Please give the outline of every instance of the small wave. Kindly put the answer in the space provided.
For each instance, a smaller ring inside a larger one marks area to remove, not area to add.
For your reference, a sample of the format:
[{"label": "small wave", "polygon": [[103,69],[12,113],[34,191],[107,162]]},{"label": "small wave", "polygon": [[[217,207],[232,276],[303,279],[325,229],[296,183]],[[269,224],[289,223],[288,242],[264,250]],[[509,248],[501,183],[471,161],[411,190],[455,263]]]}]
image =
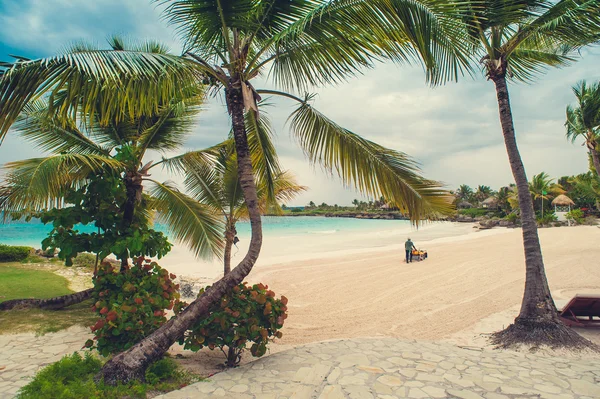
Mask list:
[{"label": "small wave", "polygon": [[334,234],[338,232],[340,230],[333,229],[335,230],[330,230],[312,231],[308,231],[309,234]]}]

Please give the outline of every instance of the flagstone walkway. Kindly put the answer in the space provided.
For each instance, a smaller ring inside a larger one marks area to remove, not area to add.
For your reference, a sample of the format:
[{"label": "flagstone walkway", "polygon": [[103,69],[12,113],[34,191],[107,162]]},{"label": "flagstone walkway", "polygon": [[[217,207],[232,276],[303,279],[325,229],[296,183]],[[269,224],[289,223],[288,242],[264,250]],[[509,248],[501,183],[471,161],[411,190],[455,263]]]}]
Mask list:
[{"label": "flagstone walkway", "polygon": [[26,385],[40,368],[59,360],[65,355],[81,349],[86,340],[91,337],[89,328],[74,326],[66,330],[37,337],[34,333],[27,333],[11,335],[0,335],[0,398],[12,398],[22,386]]},{"label": "flagstone walkway", "polygon": [[575,359],[523,354],[514,352],[466,349],[445,343],[405,341],[389,338],[375,339],[355,339],[314,343],[277,353],[243,366],[214,375],[210,379],[158,397],[166,399],[201,398],[253,399],[370,399],[415,398],[508,399],[523,398],[566,399],[574,398],[583,399],[600,398],[600,359]]}]

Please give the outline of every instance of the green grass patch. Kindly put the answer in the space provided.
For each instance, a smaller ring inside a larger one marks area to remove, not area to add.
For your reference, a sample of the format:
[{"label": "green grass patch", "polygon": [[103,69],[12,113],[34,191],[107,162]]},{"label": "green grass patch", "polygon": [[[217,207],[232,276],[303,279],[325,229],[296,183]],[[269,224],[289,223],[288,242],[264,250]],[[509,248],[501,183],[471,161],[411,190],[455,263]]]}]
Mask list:
[{"label": "green grass patch", "polygon": [[68,280],[49,271],[38,270],[7,264],[0,264],[0,302],[12,299],[23,298],[29,298],[44,299],[73,293],[68,288]]},{"label": "green grass patch", "polygon": [[38,335],[60,331],[75,325],[87,327],[91,326],[97,321],[98,317],[91,309],[93,304],[91,299],[83,302],[63,309],[57,310],[25,309],[26,310],[16,309],[8,311],[0,311],[0,334],[12,334],[24,332],[34,332]]},{"label": "green grass patch", "polygon": [[146,373],[146,383],[137,382],[113,387],[100,383],[95,383],[93,378],[102,366],[103,362],[88,352],[84,357],[76,353],[72,355],[63,357],[60,361],[48,366],[37,373],[33,380],[19,391],[17,398],[22,399],[89,399],[146,398],[148,393],[159,394],[181,388],[192,383],[201,380],[196,376],[180,370],[172,359],[166,358],[160,360],[149,367]]}]

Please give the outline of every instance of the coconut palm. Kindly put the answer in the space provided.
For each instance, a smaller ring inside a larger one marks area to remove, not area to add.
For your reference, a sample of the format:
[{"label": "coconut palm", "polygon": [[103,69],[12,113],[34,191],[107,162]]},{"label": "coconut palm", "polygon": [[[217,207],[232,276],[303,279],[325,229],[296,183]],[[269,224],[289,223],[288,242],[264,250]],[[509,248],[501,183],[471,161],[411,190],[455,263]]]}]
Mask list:
[{"label": "coconut palm", "polygon": [[[345,185],[354,185],[360,192],[371,197],[382,195],[414,221],[451,210],[447,195],[438,183],[422,178],[414,161],[403,153],[380,146],[336,124],[312,106],[313,95],[297,96],[289,90],[304,91],[308,86],[340,82],[384,56],[400,62],[419,58],[423,63],[431,81],[453,76],[465,65],[466,60],[456,48],[457,43],[463,43],[457,33],[453,2],[401,0],[388,1],[320,0],[309,1],[249,0],[216,1],[200,0],[162,1],[167,5],[165,19],[177,26],[185,41],[185,55],[181,57],[138,51],[102,51],[85,49],[42,60],[19,60],[7,70],[0,81],[0,134],[5,133],[25,104],[44,93],[52,95],[53,113],[65,115],[79,112],[87,118],[94,114],[99,98],[103,98],[100,121],[106,123],[113,118],[151,114],[167,99],[180,97],[183,88],[193,85],[210,84],[214,93],[222,89],[231,122],[238,166],[238,176],[247,207],[252,231],[249,251],[236,268],[215,284],[181,313],[139,344],[106,363],[101,374],[107,383],[142,378],[146,366],[158,358],[213,304],[250,272],[259,255],[262,242],[260,211],[249,148],[244,111],[258,113],[258,102],[262,95],[282,96],[299,104],[290,116],[289,127],[310,161],[338,174]],[[267,75],[280,90],[256,89],[252,82],[258,75]],[[67,95],[56,97],[58,90],[64,91]],[[405,13],[395,13],[400,7]]]},{"label": "coconut palm", "polygon": [[469,186],[464,184],[460,186],[456,192],[456,195],[460,200],[468,202],[472,201],[474,193],[472,188]]},{"label": "coconut palm", "polygon": [[[204,162],[184,163],[185,185],[190,195],[201,203],[206,204],[219,211],[225,221],[224,235],[225,239],[223,256],[224,266],[224,276],[231,271],[231,252],[237,232],[236,223],[241,220],[248,220],[249,216],[248,209],[245,203],[238,177],[238,169],[232,139],[205,151],[212,152],[217,156],[209,159],[205,157]],[[257,178],[257,193],[261,214],[269,211],[279,213],[280,209],[278,203],[282,201],[290,201],[297,195],[306,190],[306,187],[299,185],[292,174],[288,171],[280,171],[277,166],[273,180],[274,198],[270,198],[268,194],[270,188],[266,181]],[[270,143],[271,129],[267,119],[263,118],[255,125],[248,120],[248,126],[259,126],[264,137],[267,150],[274,150]],[[254,117],[253,113],[249,113],[245,116],[249,119]],[[254,165],[258,165],[261,159],[256,159]],[[249,134],[249,140],[256,135]]]},{"label": "coconut palm", "polygon": [[572,88],[577,100],[577,104],[575,107],[568,105],[566,111],[567,120],[565,124],[567,131],[566,136],[573,144],[578,138],[583,138],[589,154],[591,156],[596,173],[600,177],[600,158],[597,147],[598,134],[600,134],[600,81],[590,85],[584,80],[579,82]]},{"label": "coconut palm", "polygon": [[576,345],[582,342],[588,343],[560,322],[547,282],[534,212],[526,174],[517,146],[507,84],[507,80],[518,81],[528,81],[549,67],[559,67],[568,64],[581,46],[596,42],[600,37],[600,0],[512,0],[505,2],[471,0],[471,12],[464,18],[473,52],[477,55],[486,77],[495,84],[502,132],[517,190],[520,209],[526,266],[525,290],[520,313],[511,326],[493,336],[493,341],[500,346],[523,343],[559,345]]},{"label": "coconut palm", "polygon": [[[111,172],[123,180],[127,197],[120,210],[123,215],[122,232],[134,227],[134,215],[151,211],[156,213],[158,220],[166,225],[176,239],[184,243],[198,256],[208,258],[222,253],[222,222],[220,214],[208,204],[203,204],[182,192],[172,182],[160,182],[151,178],[150,171],[171,159],[164,159],[157,162],[146,159],[149,151],[170,151],[180,147],[193,126],[201,97],[195,97],[166,104],[157,115],[125,120],[105,126],[94,124],[79,125],[73,121],[62,121],[48,116],[48,101],[37,100],[28,104],[13,127],[14,132],[42,150],[49,152],[49,156],[13,162],[3,165],[6,175],[0,195],[0,209],[5,215],[13,213],[34,213],[45,209],[50,205],[62,204],[69,190],[82,186],[100,173]],[[190,161],[194,155],[198,162],[211,159],[210,153],[198,151],[186,154]],[[125,267],[128,263],[129,252],[115,254]],[[142,204],[144,189],[149,193]],[[102,259],[111,253],[103,252],[99,254]]]},{"label": "coconut palm", "polygon": [[493,194],[493,191],[490,186],[480,185],[477,188],[476,192],[474,193],[474,197],[479,203],[483,203],[482,202]]}]

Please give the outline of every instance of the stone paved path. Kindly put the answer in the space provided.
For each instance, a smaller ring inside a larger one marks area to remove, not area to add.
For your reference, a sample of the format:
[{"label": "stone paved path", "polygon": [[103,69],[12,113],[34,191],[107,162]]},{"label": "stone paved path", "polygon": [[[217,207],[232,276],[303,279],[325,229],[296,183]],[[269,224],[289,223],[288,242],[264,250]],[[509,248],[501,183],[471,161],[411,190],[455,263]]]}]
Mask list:
[{"label": "stone paved path", "polygon": [[204,381],[159,397],[165,399],[198,398],[256,399],[369,399],[416,398],[508,399],[523,398],[566,399],[572,398],[585,399],[600,398],[600,359],[583,360],[507,352],[465,349],[445,343],[402,341],[390,338],[377,339],[356,339],[315,343],[272,355],[232,370],[220,373]]},{"label": "stone paved path", "polygon": [[81,349],[82,345],[91,336],[89,328],[79,327],[72,327],[66,330],[37,337],[32,333],[12,335],[0,335],[0,398],[12,398],[20,388],[28,383],[33,375],[41,368],[60,359],[66,354],[70,354]]}]

